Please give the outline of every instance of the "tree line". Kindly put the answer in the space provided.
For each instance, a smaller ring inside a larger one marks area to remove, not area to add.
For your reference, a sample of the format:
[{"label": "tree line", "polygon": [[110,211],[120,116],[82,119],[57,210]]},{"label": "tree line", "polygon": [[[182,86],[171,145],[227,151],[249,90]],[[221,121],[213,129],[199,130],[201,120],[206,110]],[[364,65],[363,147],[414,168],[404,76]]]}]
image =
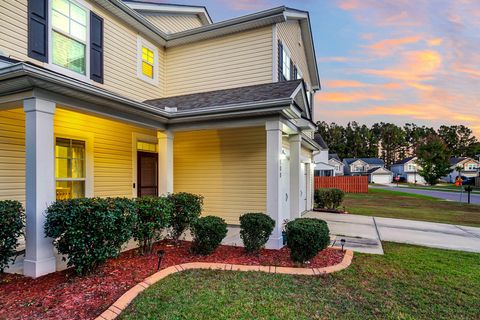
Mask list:
[{"label": "tree line", "polygon": [[443,158],[469,156],[474,157],[480,153],[480,143],[474,135],[471,129],[463,125],[443,125],[436,130],[431,127],[417,125],[413,123],[408,123],[403,126],[382,122],[376,123],[371,126],[361,125],[354,121],[342,126],[337,123],[317,122],[317,130],[328,145],[330,153],[337,153],[341,159],[347,158],[378,157],[384,161],[387,167],[404,158],[415,154],[418,148],[433,140],[443,145],[441,149]]}]

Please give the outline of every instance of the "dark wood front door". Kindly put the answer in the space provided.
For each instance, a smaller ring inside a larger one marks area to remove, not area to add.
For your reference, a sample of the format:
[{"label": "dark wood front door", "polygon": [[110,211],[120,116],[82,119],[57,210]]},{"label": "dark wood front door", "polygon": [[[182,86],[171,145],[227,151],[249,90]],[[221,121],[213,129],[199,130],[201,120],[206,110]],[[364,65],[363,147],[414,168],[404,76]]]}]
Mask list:
[{"label": "dark wood front door", "polygon": [[137,185],[138,183],[137,195],[138,197],[147,196],[153,196],[158,195],[158,154],[155,153],[139,152],[137,154]]}]

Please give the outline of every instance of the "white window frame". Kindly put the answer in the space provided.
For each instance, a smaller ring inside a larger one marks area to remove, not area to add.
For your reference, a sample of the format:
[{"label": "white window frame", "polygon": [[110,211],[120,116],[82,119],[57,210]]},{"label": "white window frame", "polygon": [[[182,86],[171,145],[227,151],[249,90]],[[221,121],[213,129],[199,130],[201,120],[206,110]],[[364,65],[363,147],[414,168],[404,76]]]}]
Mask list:
[{"label": "white window frame", "polygon": [[[159,54],[157,46],[156,46],[142,37],[137,35],[137,77],[143,81],[153,85],[158,86],[159,82]],[[146,47],[154,53],[153,79],[143,74],[142,69],[142,47]]]},{"label": "white window frame", "polygon": [[413,164],[407,164],[407,171],[415,171],[415,165]]},{"label": "white window frame", "polygon": [[477,169],[477,165],[474,163],[469,163],[467,166],[467,170],[475,170]]},{"label": "white window frame", "polygon": [[[283,64],[282,67],[282,73],[286,81],[292,80],[291,77],[291,57],[289,52],[287,48],[283,44],[282,59]],[[288,73],[286,73],[286,70],[288,70]]]},{"label": "white window frame", "polygon": [[[55,133],[54,136],[54,147],[56,147],[56,142],[57,138],[73,140],[81,141],[85,142],[85,179],[77,179],[77,181],[85,181],[85,192],[84,197],[89,198],[94,197],[94,169],[93,138],[93,134],[89,133],[84,133],[80,135],[73,135],[69,134]],[[56,181],[75,181],[75,179],[57,179],[56,174],[56,155],[54,161],[55,183],[55,189],[56,187]]]},{"label": "white window frame", "polygon": [[[53,63],[53,38],[52,15],[52,1],[54,0],[49,0],[48,11],[48,67],[52,70],[73,78],[91,83],[94,81],[90,79],[90,11],[92,11],[92,6],[83,0],[67,0],[74,3],[87,11],[86,39],[85,44],[85,75],[78,73],[74,71],[57,65]],[[68,37],[73,39],[78,40],[70,36]]]}]

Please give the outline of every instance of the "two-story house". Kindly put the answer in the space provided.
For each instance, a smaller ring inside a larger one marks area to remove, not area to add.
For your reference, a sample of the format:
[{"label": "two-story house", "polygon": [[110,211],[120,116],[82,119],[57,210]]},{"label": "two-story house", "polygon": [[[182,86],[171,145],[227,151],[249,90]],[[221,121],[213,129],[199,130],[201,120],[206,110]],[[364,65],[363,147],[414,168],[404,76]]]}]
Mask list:
[{"label": "two-story house", "polygon": [[368,176],[369,182],[371,183],[386,184],[391,183],[393,179],[393,175],[391,171],[385,168],[385,164],[384,161],[378,158],[345,158],[343,161],[344,167],[344,171],[345,175],[356,176]]},{"label": "two-story house", "polygon": [[320,85],[308,12],[280,7],[220,22],[213,23],[205,7],[144,3],[115,0],[2,0],[0,5],[0,199],[20,200],[26,207],[26,252],[23,266],[24,274],[35,277],[55,271],[56,261],[51,239],[44,238],[45,208],[57,199],[84,197],[134,197],[183,191],[201,194],[205,197],[204,213],[222,217],[230,224],[237,225],[239,216],[246,212],[265,212],[277,222],[268,244],[269,249],[282,247],[282,220],[299,217],[302,212],[312,208],[313,182],[312,153],[321,147],[313,140],[314,95]]},{"label": "two-story house", "polygon": [[480,162],[472,158],[468,157],[453,157],[449,159],[450,165],[450,169],[452,170],[450,174],[442,178],[445,182],[454,183],[458,176],[470,178],[478,177],[480,172]]},{"label": "two-story house", "polygon": [[417,156],[411,156],[403,159],[395,163],[391,166],[391,170],[395,177],[400,177],[404,179],[406,183],[422,184],[426,183],[423,177],[419,175],[419,170],[421,170],[421,166],[417,162]]},{"label": "two-story house", "polygon": [[343,176],[344,174],[344,168],[345,166],[343,162],[338,155],[339,154],[334,153],[333,154],[329,154],[329,159],[328,161],[329,165],[333,167],[334,169],[334,175],[337,176]]}]

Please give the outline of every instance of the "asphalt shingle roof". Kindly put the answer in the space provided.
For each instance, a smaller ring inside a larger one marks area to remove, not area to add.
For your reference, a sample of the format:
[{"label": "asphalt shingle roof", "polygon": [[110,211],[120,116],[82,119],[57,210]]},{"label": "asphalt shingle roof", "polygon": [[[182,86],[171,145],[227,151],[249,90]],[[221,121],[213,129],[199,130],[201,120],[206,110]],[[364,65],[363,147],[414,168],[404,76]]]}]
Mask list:
[{"label": "asphalt shingle roof", "polygon": [[322,149],[328,149],[328,146],[321,135],[322,134],[316,133],[314,135],[314,141],[321,146]]},{"label": "asphalt shingle roof", "polygon": [[162,109],[166,108],[177,108],[178,111],[200,109],[247,103],[264,102],[282,99],[290,98],[294,92],[302,82],[302,80],[295,80],[291,81],[287,81],[241,87],[237,88],[220,90],[191,94],[177,96],[165,98],[146,100],[145,103]]},{"label": "asphalt shingle roof", "polygon": [[411,157],[407,157],[399,161],[398,161],[392,165],[397,165],[404,164],[408,162],[414,158],[416,157],[414,156],[409,156]]},{"label": "asphalt shingle roof", "polygon": [[373,165],[384,165],[384,161],[378,158],[345,158],[344,161],[348,164],[350,164],[356,161],[357,160],[361,160],[368,164]]}]

